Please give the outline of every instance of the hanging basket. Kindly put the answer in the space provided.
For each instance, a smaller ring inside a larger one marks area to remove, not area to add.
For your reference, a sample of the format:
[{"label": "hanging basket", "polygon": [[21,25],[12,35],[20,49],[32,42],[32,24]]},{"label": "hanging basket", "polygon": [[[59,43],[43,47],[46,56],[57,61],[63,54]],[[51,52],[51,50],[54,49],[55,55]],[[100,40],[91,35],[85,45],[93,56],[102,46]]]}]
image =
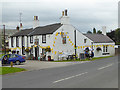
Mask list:
[{"label": "hanging basket", "polygon": [[103,50],[99,47],[97,47],[96,49],[97,51],[101,51]]},{"label": "hanging basket", "polygon": [[51,48],[50,47],[46,47],[45,51],[47,52],[51,52]]},{"label": "hanging basket", "polygon": [[30,49],[28,48],[25,49],[26,52],[30,52]]}]

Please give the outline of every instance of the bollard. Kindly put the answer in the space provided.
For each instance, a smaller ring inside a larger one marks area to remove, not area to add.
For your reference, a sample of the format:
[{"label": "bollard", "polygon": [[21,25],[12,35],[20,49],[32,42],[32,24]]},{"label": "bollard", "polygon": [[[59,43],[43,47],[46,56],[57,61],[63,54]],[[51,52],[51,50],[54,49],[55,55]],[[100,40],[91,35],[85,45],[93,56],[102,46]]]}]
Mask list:
[{"label": "bollard", "polygon": [[10,66],[13,67],[13,62],[10,62]]}]

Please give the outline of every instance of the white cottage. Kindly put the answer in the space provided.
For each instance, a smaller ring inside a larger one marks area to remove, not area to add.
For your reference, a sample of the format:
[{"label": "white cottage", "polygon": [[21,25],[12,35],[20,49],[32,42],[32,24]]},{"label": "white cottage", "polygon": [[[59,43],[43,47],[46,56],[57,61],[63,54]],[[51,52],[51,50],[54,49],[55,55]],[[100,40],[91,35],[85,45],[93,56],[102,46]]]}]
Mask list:
[{"label": "white cottage", "polygon": [[[32,56],[36,59],[40,56],[43,55],[45,55],[44,59],[47,60],[48,60],[48,56],[52,56],[50,57],[55,60],[59,60],[60,58],[60,56],[77,54],[76,55],[78,58],[82,52],[83,54],[84,52],[84,48],[87,47],[94,49],[95,57],[108,56],[113,55],[115,54],[115,50],[114,47],[115,43],[109,37],[105,35],[106,32],[104,28],[103,30],[103,34],[83,34],[72,25],[71,24],[69,20],[69,16],[67,14],[67,10],[65,10],[64,12],[63,10],[62,16],[60,19],[60,23],[51,24],[51,25],[42,26],[38,26],[39,22],[38,23],[38,18],[36,15],[34,18],[34,24],[33,28],[22,30],[18,32],[11,36],[11,37],[9,40],[9,47],[13,53],[17,53],[21,55]],[[99,47],[99,51],[98,49]]]}]

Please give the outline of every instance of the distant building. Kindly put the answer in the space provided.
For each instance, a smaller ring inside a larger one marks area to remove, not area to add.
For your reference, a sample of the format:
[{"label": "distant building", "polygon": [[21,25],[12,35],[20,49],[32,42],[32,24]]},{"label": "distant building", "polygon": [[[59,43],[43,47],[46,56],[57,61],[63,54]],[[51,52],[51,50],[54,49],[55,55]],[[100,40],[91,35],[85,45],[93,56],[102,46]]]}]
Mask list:
[{"label": "distant building", "polygon": [[[15,29],[5,29],[5,40],[7,48],[8,48],[9,44],[9,40],[10,36],[16,33],[17,32],[19,32]],[[4,46],[2,42],[4,39],[4,33],[3,28],[0,32],[0,37],[1,35],[0,40],[1,43],[0,44],[0,47]]]},{"label": "distant building", "polygon": [[76,55],[79,57],[81,53],[84,53],[84,49],[87,47],[89,47],[94,50],[95,56],[96,57],[108,56],[113,55],[115,54],[115,50],[114,47],[115,43],[107,36],[106,35],[106,29],[107,28],[103,27],[103,34],[84,34],[82,33],[78,30],[70,23],[69,18],[67,14],[67,10],[65,10],[65,11],[60,19],[60,23],[57,23],[44,26],[38,26],[38,17],[34,19],[34,24],[33,28],[27,29],[22,30],[12,35],[9,40],[9,47],[13,53],[17,53],[17,54],[29,56],[33,55],[33,57],[37,59],[39,56],[44,55],[45,55],[45,58],[47,61],[49,56],[55,60],[59,60],[59,56],[63,55],[64,54],[72,55],[75,54],[75,50],[76,51]]}]

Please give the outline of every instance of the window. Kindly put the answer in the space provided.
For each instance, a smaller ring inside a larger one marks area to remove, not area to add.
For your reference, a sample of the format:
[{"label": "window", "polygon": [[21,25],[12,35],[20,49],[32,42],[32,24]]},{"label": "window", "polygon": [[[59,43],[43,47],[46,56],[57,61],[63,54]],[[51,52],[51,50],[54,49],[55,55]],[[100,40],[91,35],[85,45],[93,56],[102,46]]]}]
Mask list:
[{"label": "window", "polygon": [[16,47],[19,47],[19,39],[20,38],[16,37]]},{"label": "window", "polygon": [[33,36],[30,36],[30,43],[33,43]]},{"label": "window", "polygon": [[42,43],[46,43],[46,35],[42,35]]},{"label": "window", "polygon": [[88,42],[87,41],[87,39],[84,39],[84,43]]},{"label": "window", "polygon": [[23,47],[25,43],[24,40],[24,36],[22,36],[22,45]]},{"label": "window", "polygon": [[11,54],[10,58],[14,58],[19,57],[17,55],[13,54]]},{"label": "window", "polygon": [[11,37],[11,47],[13,47],[13,37]]},{"label": "window", "polygon": [[103,52],[108,52],[108,45],[103,45]]},{"label": "window", "polygon": [[62,39],[62,43],[65,44],[66,44],[66,37],[65,35]]}]

